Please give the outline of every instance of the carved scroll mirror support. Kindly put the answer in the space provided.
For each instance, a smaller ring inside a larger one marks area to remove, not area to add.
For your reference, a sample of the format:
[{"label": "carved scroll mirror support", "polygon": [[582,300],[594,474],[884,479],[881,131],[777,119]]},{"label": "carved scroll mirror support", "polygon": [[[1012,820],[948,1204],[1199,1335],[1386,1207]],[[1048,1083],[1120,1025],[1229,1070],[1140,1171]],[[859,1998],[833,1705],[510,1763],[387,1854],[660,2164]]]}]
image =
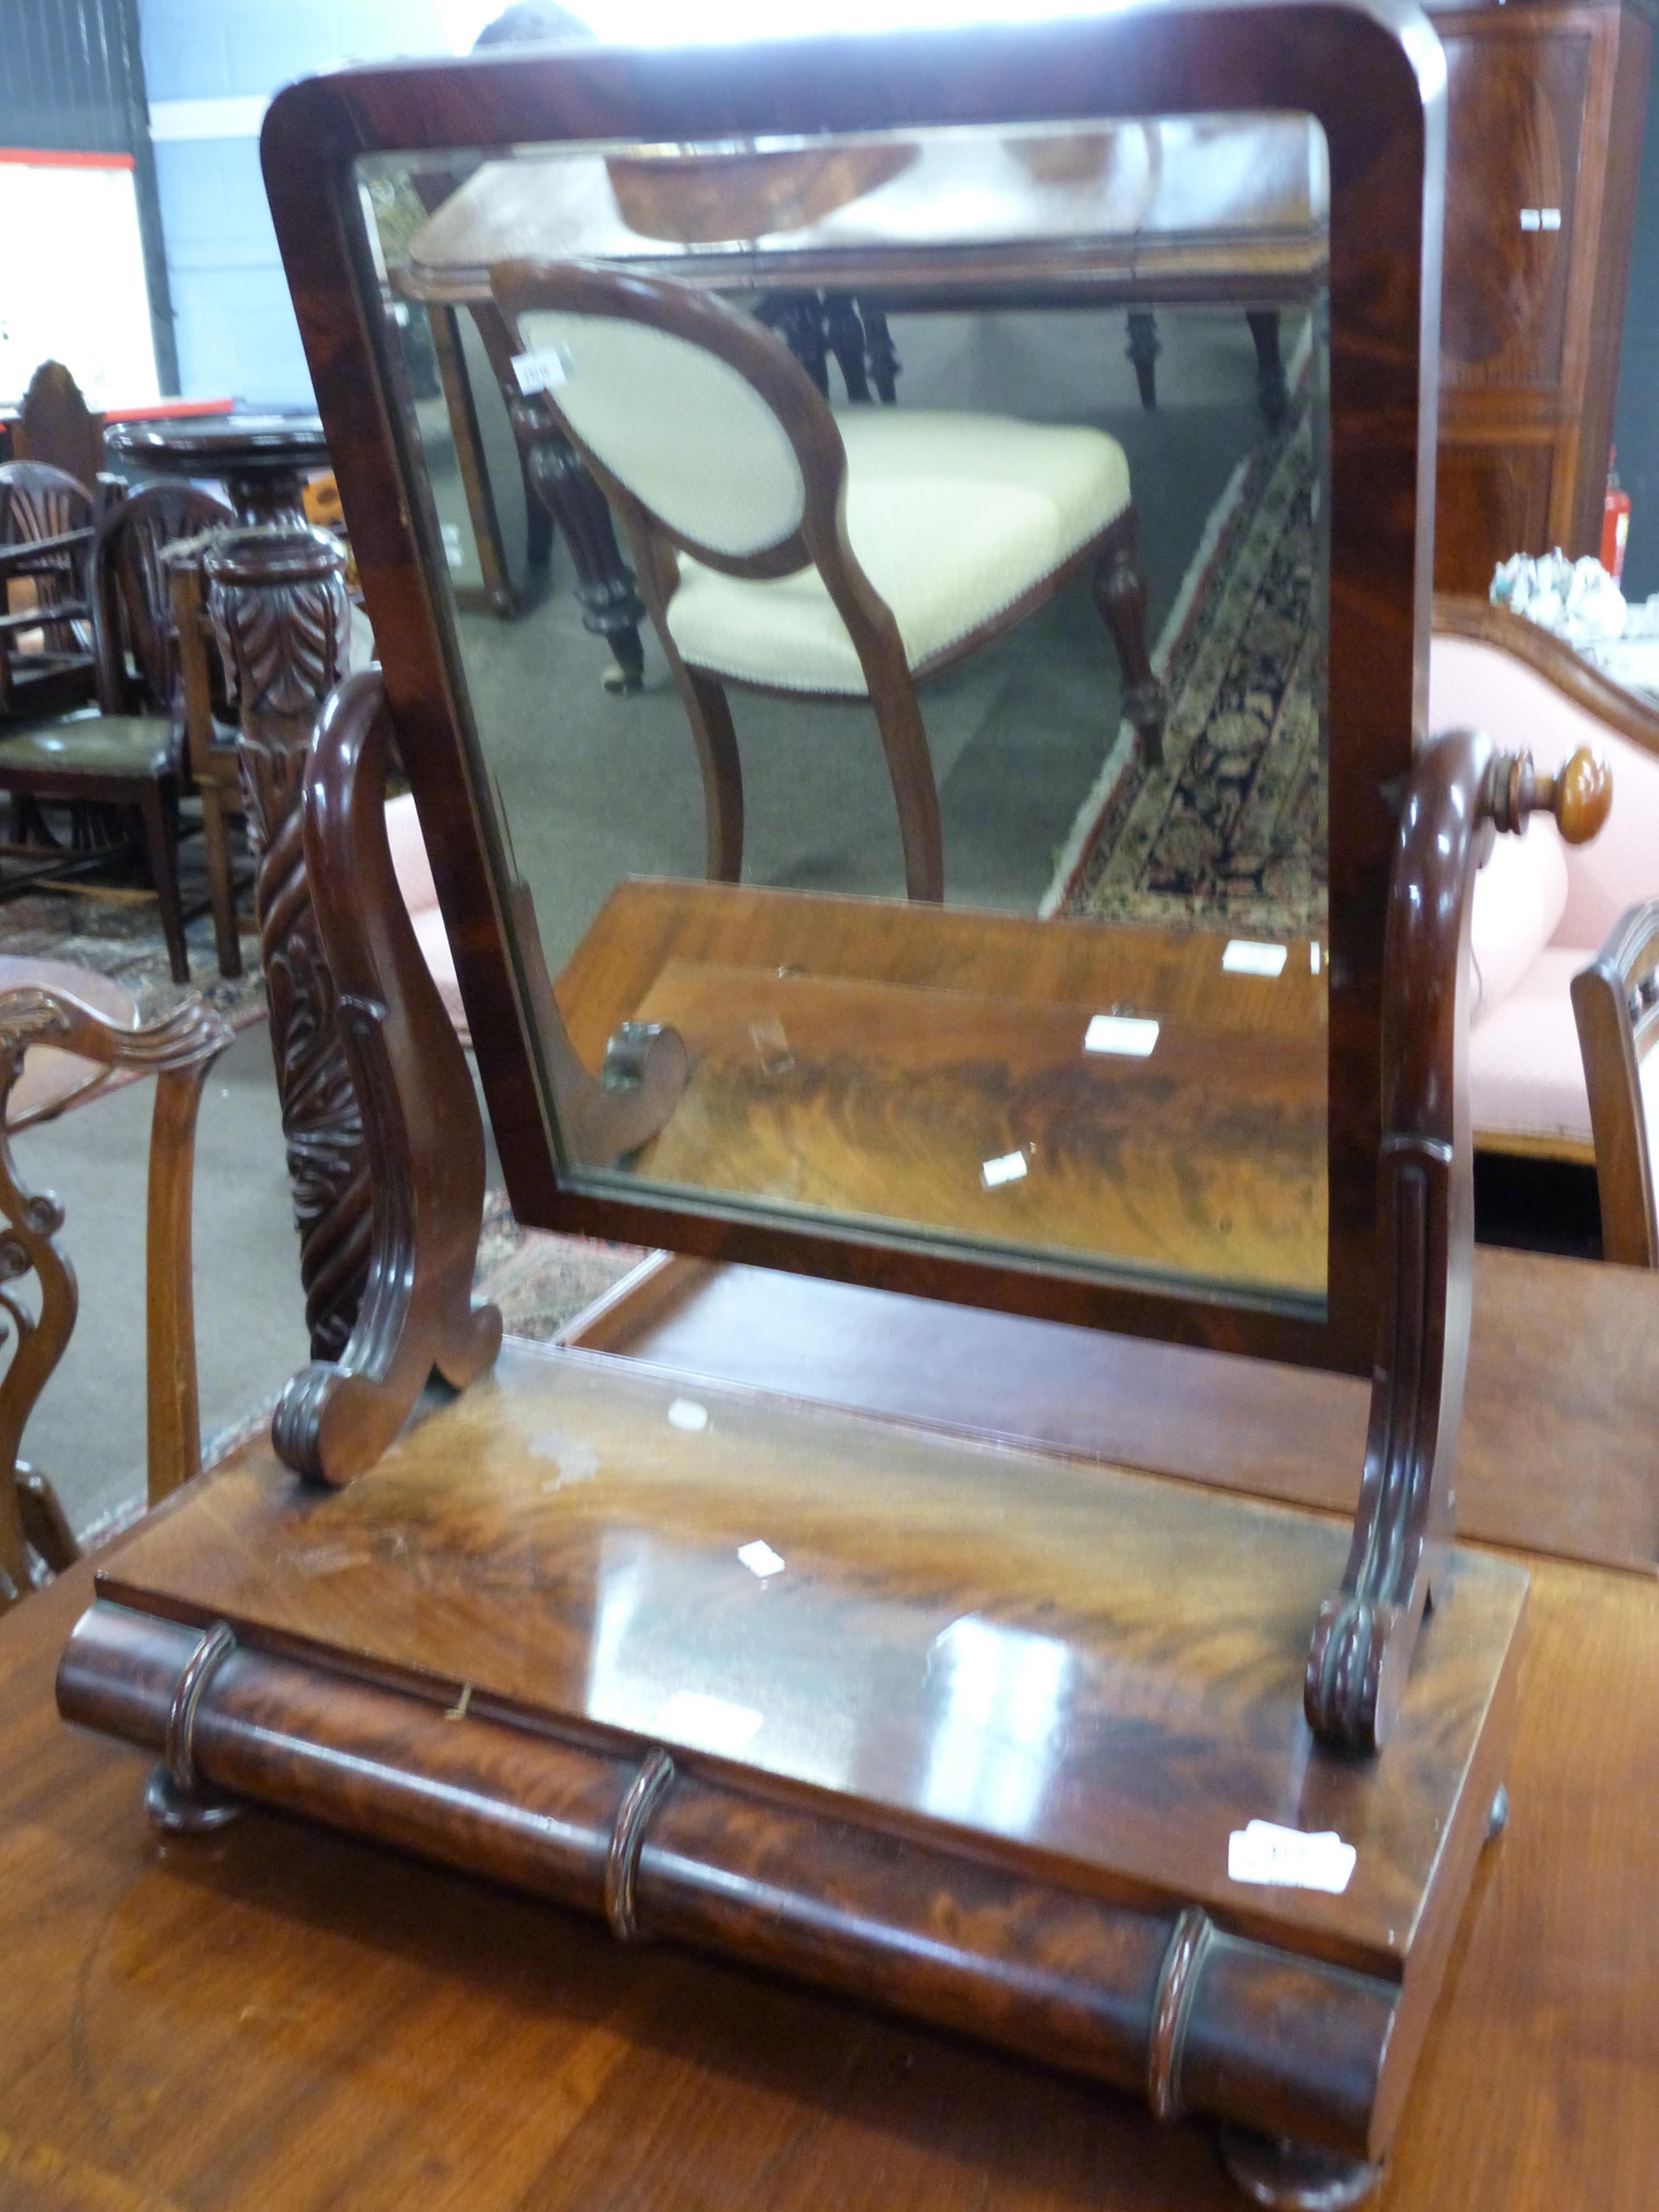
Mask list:
[{"label": "carved scroll mirror support", "polygon": [[[370,1217],[361,1305],[338,1361],[314,1360],[289,1383],[273,1422],[273,1443],[295,1471],[340,1485],[371,1467],[398,1431],[433,1370],[459,1389],[493,1361],[501,1336],[499,1313],[471,1302],[484,1187],[482,1118],[460,1045],[427,967],[399,891],[385,826],[386,781],[394,751],[392,720],[378,670],[349,678],[328,697],[307,759],[295,823],[302,833],[301,881],[308,884],[309,951],[328,977],[326,995],[344,1074],[361,1117],[362,1158],[402,1164],[397,1175],[369,1176]],[[531,997],[562,1126],[585,1158],[612,1161],[652,1136],[673,1111],[687,1077],[686,1054],[676,1033],[654,1024],[624,1024],[611,1040],[603,1073],[596,1077],[580,1060],[562,1024],[545,971],[528,893],[521,889],[516,917],[531,973]]]},{"label": "carved scroll mirror support", "polygon": [[1309,1724],[1322,1741],[1352,1753],[1373,1753],[1386,1740],[1399,1710],[1421,1620],[1443,1570],[1455,1523],[1453,1469],[1468,1338],[1473,1248],[1473,1165],[1468,1104],[1466,979],[1474,879],[1499,832],[1522,832],[1532,811],[1550,811],[1568,842],[1584,842],[1601,827],[1612,798],[1608,771],[1585,750],[1576,753],[1559,777],[1538,776],[1528,757],[1502,754],[1481,734],[1455,731],[1419,746],[1405,801],[1390,889],[1384,971],[1382,1135],[1378,1160],[1378,1248],[1383,1267],[1366,1455],[1352,1546],[1340,1589],[1322,1604],[1310,1653],[1304,1701]]},{"label": "carved scroll mirror support", "polygon": [[337,1362],[313,1361],[289,1382],[273,1419],[273,1442],[283,1461],[301,1474],[341,1484],[371,1466],[392,1439],[433,1372],[460,1389],[493,1362],[501,1338],[499,1311],[471,1300],[486,1172],[482,1124],[465,1058],[400,897],[384,819],[393,732],[378,670],[349,678],[330,696],[307,764],[300,814],[319,951],[331,980],[338,1037],[362,1119],[368,1158],[398,1164],[398,1172],[372,1176],[367,1276],[355,1326]]}]

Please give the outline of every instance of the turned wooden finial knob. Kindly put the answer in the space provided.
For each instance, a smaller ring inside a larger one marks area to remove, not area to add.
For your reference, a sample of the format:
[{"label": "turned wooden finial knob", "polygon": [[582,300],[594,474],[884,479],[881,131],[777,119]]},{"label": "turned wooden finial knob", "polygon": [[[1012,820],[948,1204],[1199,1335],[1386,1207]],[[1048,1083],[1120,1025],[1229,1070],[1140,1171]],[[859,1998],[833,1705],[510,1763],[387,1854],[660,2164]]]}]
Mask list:
[{"label": "turned wooden finial knob", "polygon": [[1574,845],[1583,844],[1595,836],[1607,819],[1613,797],[1613,781],[1609,766],[1587,746],[1580,746],[1554,778],[1539,777],[1536,781],[1536,807],[1552,811],[1564,841]]},{"label": "turned wooden finial knob", "polygon": [[1605,822],[1613,797],[1611,770],[1589,747],[1579,747],[1555,776],[1537,775],[1529,755],[1498,756],[1487,788],[1486,808],[1499,830],[1518,833],[1534,811],[1551,811],[1565,842],[1575,845],[1587,842],[1597,834]]}]

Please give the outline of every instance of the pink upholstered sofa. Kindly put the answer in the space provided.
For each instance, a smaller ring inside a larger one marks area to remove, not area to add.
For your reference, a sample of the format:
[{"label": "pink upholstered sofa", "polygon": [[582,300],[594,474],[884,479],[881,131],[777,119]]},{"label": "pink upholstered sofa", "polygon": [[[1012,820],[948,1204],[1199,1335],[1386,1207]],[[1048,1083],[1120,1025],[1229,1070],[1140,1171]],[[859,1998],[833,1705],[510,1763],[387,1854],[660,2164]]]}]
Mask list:
[{"label": "pink upholstered sofa", "polygon": [[416,938],[447,1011],[465,1043],[469,1039],[453,959],[440,909],[435,887],[412,795],[404,794],[387,803],[386,815],[389,843],[398,884],[415,928]]},{"label": "pink upholstered sofa", "polygon": [[1554,771],[1579,744],[1590,744],[1609,761],[1614,782],[1612,813],[1599,837],[1583,848],[1565,848],[1550,820],[1534,817],[1522,838],[1503,838],[1476,883],[1473,922],[1474,1003],[1470,1043],[1471,1108],[1478,1148],[1593,1160],[1589,1103],[1569,989],[1573,975],[1590,961],[1625,909],[1659,891],[1659,715],[1597,675],[1561,643],[1522,619],[1475,602],[1437,600],[1430,677],[1430,727],[1481,727],[1506,750],[1530,750],[1540,769]]}]

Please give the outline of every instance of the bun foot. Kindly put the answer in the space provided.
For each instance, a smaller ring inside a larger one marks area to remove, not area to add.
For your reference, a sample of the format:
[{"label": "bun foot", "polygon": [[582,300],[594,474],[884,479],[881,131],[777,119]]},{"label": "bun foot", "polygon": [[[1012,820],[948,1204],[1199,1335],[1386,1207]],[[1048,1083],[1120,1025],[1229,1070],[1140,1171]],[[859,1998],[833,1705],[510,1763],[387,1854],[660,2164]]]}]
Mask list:
[{"label": "bun foot", "polygon": [[240,1816],[243,1808],[240,1802],[228,1799],[197,1796],[181,1790],[166,1765],[159,1765],[152,1771],[145,1791],[146,1812],[154,1828],[166,1835],[203,1835],[221,1829]]},{"label": "bun foot", "polygon": [[1348,2159],[1317,2148],[1234,2127],[1223,2127],[1218,2138],[1221,2160],[1232,2180],[1251,2203],[1279,2212],[1337,2212],[1362,2202],[1380,2183],[1382,2167]]}]

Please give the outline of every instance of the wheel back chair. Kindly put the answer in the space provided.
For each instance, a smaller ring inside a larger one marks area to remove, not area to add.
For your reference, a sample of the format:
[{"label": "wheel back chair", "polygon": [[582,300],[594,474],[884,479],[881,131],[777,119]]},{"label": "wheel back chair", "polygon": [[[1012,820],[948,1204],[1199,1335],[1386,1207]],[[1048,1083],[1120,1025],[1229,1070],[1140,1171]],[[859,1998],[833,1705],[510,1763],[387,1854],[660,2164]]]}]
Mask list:
[{"label": "wheel back chair", "polygon": [[[0,1611],[29,1590],[42,1570],[58,1572],[79,1555],[75,1534],[48,1480],[19,1459],[24,1425],[67,1346],[77,1313],[74,1269],[54,1240],[64,1215],[56,1198],[21,1188],[9,1139],[17,1126],[49,1118],[97,1081],[100,1071],[155,1073],[157,1083],[149,1153],[147,1267],[147,1494],[152,1506],[200,1469],[200,1446],[191,1275],[191,1209],[195,1129],[207,1069],[231,1039],[224,1021],[198,1000],[191,999],[157,1022],[142,1026],[104,981],[50,963],[38,963],[35,981],[3,988],[30,963],[9,961],[0,979],[0,1328],[13,1339],[11,1358],[0,1382]],[[25,1113],[15,1112],[25,1055],[35,1046],[53,1064]],[[31,1312],[15,1287],[32,1273],[39,1284],[38,1311]]]},{"label": "wheel back chair", "polygon": [[[163,551],[172,542],[235,520],[219,501],[185,483],[149,485],[109,508],[97,523],[91,550],[91,592],[97,705],[0,731],[0,791],[40,801],[94,802],[129,809],[136,815],[175,981],[190,980],[177,862],[179,798],[186,781],[177,649]],[[52,872],[58,874],[94,864],[105,855],[95,848],[68,854]]]},{"label": "wheel back chair", "polygon": [[741,872],[743,803],[739,759],[724,684],[781,694],[871,701],[896,795],[908,896],[937,901],[944,890],[940,814],[915,684],[956,664],[1033,612],[1085,568],[1122,665],[1126,711],[1150,757],[1160,757],[1164,701],[1146,656],[1145,586],[1133,561],[1135,517],[1123,451],[1101,432],[963,414],[854,407],[835,413],[778,337],[732,307],[680,284],[584,264],[514,260],[491,270],[492,291],[519,348],[520,375],[605,489],[632,543],[642,593],[689,716],[703,772],[709,875],[734,881]]},{"label": "wheel back chair", "polygon": [[1589,1095],[1606,1261],[1659,1269],[1659,1214],[1656,1211],[1653,1159],[1659,1133],[1659,897],[1634,905],[1616,925],[1594,963],[1574,977],[1571,995]]},{"label": "wheel back chair", "polygon": [[94,534],[94,496],[80,482],[60,469],[37,461],[15,461],[0,466],[0,726],[21,718],[64,708],[93,697],[95,680],[88,572]]}]

